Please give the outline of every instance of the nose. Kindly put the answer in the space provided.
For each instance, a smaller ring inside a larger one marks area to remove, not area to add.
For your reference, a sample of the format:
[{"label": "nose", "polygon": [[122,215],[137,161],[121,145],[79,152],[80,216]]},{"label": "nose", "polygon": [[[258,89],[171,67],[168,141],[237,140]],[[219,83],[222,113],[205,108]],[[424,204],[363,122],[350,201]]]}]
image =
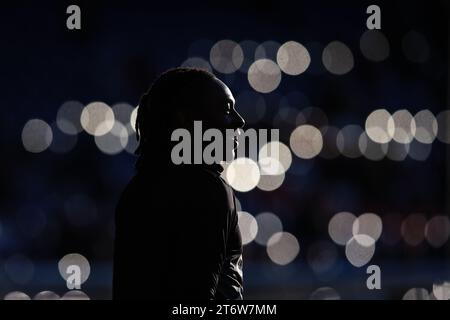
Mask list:
[{"label": "nose", "polygon": [[245,121],[240,114],[236,111],[234,111],[233,116],[233,128],[240,129],[238,128],[243,128],[245,125]]}]

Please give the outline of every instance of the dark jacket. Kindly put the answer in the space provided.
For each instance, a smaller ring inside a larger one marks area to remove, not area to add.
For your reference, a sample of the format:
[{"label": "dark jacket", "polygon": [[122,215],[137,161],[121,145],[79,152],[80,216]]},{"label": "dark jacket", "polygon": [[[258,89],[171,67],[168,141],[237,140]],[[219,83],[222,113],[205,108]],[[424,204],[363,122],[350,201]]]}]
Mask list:
[{"label": "dark jacket", "polygon": [[234,195],[230,187],[221,179],[219,166],[208,166],[190,165],[159,167],[155,164],[138,171],[124,191],[116,209],[116,231],[114,261],[113,292],[113,299],[242,299],[242,246]]}]

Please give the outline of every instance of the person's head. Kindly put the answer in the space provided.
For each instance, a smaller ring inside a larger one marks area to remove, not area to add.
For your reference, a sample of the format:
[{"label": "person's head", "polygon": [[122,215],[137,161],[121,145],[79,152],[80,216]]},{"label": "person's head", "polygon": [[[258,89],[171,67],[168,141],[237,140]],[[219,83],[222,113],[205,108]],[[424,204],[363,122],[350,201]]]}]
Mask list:
[{"label": "person's head", "polygon": [[223,132],[227,129],[238,129],[243,127],[245,122],[235,109],[235,100],[229,88],[221,81],[212,74],[204,70],[191,68],[176,68],[163,73],[152,85],[148,91],[143,95],[139,104],[136,122],[136,130],[140,144],[137,153],[141,153],[145,150],[162,148],[170,146],[170,137],[173,130],[180,128],[192,129],[194,121],[202,121],[203,130],[215,128]]}]

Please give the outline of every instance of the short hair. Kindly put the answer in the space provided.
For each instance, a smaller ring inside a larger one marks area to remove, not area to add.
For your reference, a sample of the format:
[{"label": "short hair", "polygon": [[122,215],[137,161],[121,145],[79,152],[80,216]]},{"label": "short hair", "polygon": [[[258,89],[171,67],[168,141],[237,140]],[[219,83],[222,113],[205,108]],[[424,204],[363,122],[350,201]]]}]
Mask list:
[{"label": "short hair", "polygon": [[[172,68],[160,75],[141,98],[138,106],[135,126],[137,139],[139,141],[139,145],[135,153],[140,154],[144,145],[148,140],[151,134],[152,126],[159,125],[158,129],[172,129],[173,119],[175,112],[180,110],[191,111],[198,106],[194,98],[199,94],[205,84],[216,78],[213,74],[205,70],[196,68]],[[155,121],[151,121],[151,117],[156,117]]]}]

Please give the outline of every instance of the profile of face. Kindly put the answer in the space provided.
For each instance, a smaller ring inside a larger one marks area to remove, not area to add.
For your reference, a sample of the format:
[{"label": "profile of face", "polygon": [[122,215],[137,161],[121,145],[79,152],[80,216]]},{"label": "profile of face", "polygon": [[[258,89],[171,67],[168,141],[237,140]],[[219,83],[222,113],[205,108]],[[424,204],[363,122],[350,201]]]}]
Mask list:
[{"label": "profile of face", "polygon": [[[229,159],[234,158],[238,145],[238,141],[237,137],[240,133],[239,129],[243,128],[245,121],[235,108],[235,99],[230,89],[220,80],[216,78],[212,78],[199,86],[193,99],[197,100],[193,102],[197,107],[191,116],[186,120],[192,124],[193,121],[202,121],[202,127],[203,131],[210,129],[217,129],[222,132],[224,148],[224,159]],[[227,130],[233,132],[234,134],[227,134]],[[227,149],[227,144],[232,147]]]}]

